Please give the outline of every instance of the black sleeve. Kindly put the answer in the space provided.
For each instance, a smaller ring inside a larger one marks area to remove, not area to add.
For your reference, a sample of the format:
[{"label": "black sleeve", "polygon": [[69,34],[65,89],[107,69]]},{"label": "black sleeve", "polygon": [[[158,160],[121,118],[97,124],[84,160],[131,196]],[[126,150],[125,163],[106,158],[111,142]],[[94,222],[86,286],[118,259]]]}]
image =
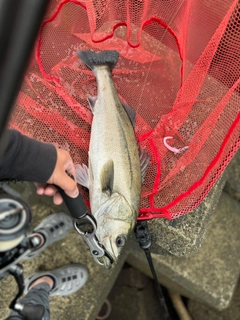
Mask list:
[{"label": "black sleeve", "polygon": [[57,156],[57,152],[55,147],[51,144],[46,143],[27,137],[23,135],[19,132],[15,130],[8,130],[8,144],[4,154],[0,159],[0,180],[10,180],[29,181],[41,183],[45,183],[51,176],[56,164]]}]

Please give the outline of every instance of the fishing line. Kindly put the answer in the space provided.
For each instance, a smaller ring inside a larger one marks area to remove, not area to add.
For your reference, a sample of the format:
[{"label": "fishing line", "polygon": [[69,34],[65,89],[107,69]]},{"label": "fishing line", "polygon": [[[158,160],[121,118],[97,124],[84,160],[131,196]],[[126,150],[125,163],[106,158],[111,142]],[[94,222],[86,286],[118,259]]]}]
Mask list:
[{"label": "fishing line", "polygon": [[[150,71],[151,68],[153,63],[153,55],[152,58],[148,69],[147,70],[143,84],[138,103],[137,104],[137,108],[136,112],[138,113],[139,107],[143,94]],[[183,0],[180,4],[178,8],[172,18],[168,24],[169,27],[173,21],[176,17],[178,13],[182,7],[183,3],[187,0]],[[157,53],[157,51],[165,36],[167,34],[168,28],[166,28],[162,36],[159,41],[158,45],[155,47],[155,51],[152,55],[154,54],[154,56],[156,51]]]},{"label": "fishing line", "polygon": [[[147,219],[142,221],[138,221],[135,230],[135,235],[140,247],[144,250],[149,266],[151,270],[157,295],[161,305],[163,313],[164,320],[171,320],[170,316],[165,299],[161,286],[158,281],[157,276],[153,263],[150,250],[151,243],[151,239],[148,228]],[[155,55],[166,34],[167,34],[168,28],[166,28],[158,44],[155,48],[155,53],[152,53],[152,58],[144,80],[142,88],[137,106],[137,112],[138,112],[140,104],[146,84],[153,62],[153,54]],[[186,0],[183,0],[176,11],[172,18],[168,24],[169,27],[176,17],[183,4]]]}]

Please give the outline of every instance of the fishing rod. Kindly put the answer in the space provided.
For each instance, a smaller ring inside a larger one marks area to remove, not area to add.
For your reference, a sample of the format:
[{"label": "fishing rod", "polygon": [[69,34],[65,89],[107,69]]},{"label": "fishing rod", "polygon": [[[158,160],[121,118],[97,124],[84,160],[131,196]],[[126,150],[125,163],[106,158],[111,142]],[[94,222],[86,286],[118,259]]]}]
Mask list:
[{"label": "fishing rod", "polygon": [[163,314],[163,320],[171,320],[171,319],[165,299],[161,286],[158,281],[157,275],[154,267],[152,259],[150,250],[151,242],[151,236],[149,232],[147,221],[148,220],[140,220],[142,221],[138,221],[136,225],[134,230],[136,238],[139,244],[140,248],[144,250],[150,269],[152,273],[153,278],[156,291],[162,310]]},{"label": "fishing rod", "polygon": [[[153,263],[150,250],[151,242],[151,238],[148,227],[147,220],[138,220],[134,230],[136,238],[139,244],[140,248],[144,250],[154,281],[155,286],[157,295],[161,306],[163,310],[163,314],[164,320],[171,320],[171,318],[167,306],[161,286],[158,281],[157,277]],[[153,56],[152,58],[149,67],[147,71],[137,105],[139,106],[144,92],[147,81],[148,76],[153,63]],[[186,0],[182,0],[177,9],[175,13],[169,22],[169,25],[171,25],[185,1]],[[158,49],[164,38],[167,33],[167,28],[166,28],[155,50],[157,52]],[[138,106],[136,111],[137,113],[139,108]]]}]

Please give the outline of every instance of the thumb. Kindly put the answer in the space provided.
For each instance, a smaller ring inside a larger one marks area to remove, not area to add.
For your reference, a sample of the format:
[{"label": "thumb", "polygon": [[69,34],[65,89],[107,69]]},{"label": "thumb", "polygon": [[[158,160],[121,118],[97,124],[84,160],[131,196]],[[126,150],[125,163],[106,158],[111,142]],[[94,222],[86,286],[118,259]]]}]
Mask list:
[{"label": "thumb", "polygon": [[63,173],[57,177],[56,178],[54,182],[54,184],[55,184],[61,188],[69,197],[76,198],[79,194],[79,190],[78,190],[76,181],[69,177],[67,173]]}]

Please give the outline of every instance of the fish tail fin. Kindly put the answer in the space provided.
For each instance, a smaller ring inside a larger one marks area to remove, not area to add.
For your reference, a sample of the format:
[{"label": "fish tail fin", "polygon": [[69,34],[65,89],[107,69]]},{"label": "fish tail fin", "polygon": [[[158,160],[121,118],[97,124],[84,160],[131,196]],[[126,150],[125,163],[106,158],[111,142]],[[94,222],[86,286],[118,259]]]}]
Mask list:
[{"label": "fish tail fin", "polygon": [[88,50],[85,50],[81,51],[77,51],[77,54],[81,61],[87,65],[91,70],[93,70],[95,66],[106,65],[112,70],[115,66],[117,62],[119,55],[118,51],[112,50],[105,50],[98,53]]}]

